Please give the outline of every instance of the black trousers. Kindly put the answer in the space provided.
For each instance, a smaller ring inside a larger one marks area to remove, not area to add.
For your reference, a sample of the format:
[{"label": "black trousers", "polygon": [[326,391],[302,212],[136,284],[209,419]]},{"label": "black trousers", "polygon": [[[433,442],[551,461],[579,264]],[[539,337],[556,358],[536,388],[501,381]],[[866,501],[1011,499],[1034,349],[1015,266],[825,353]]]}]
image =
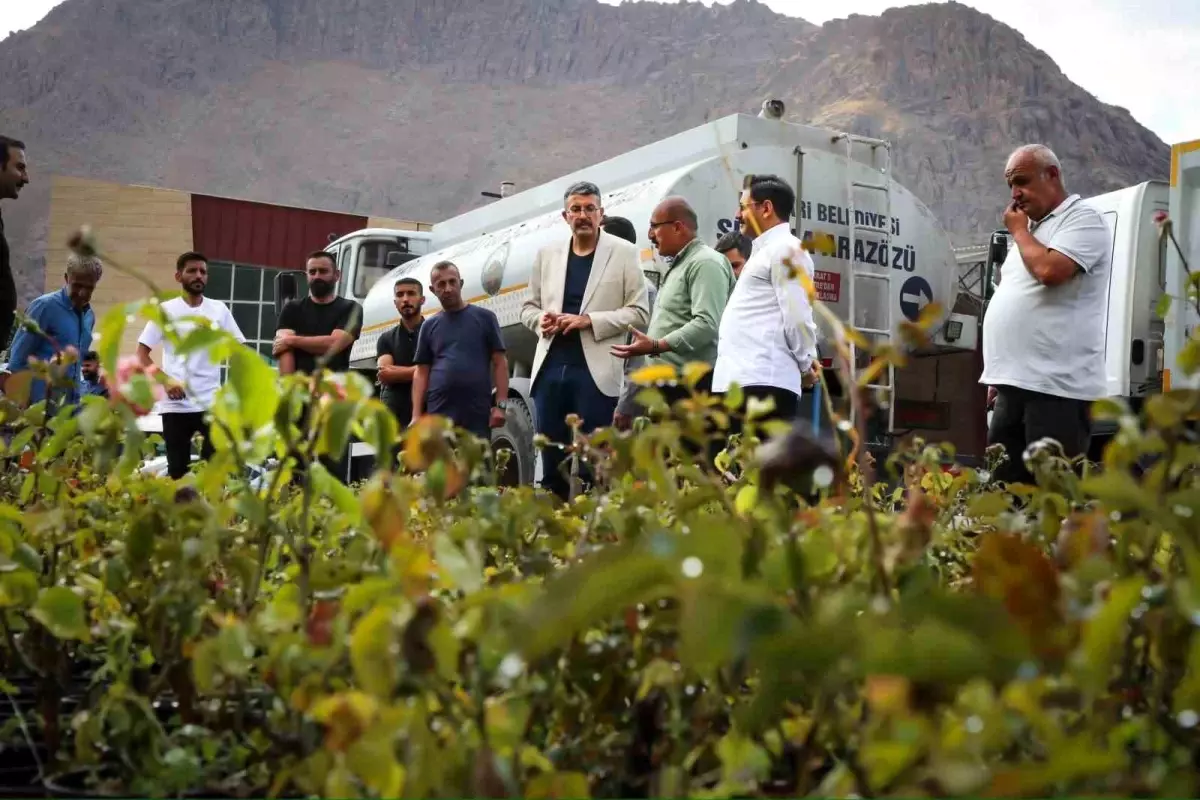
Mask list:
[{"label": "black trousers", "polygon": [[214,452],[209,433],[209,427],[202,412],[162,413],[163,436],[168,464],[168,474],[174,481],[182,478],[190,470],[192,438],[197,434],[202,435],[201,459],[210,459]]},{"label": "black trousers", "polygon": [[746,411],[752,398],[762,401],[770,398],[774,400],[774,408],[768,413],[755,419],[755,423],[760,425],[765,421],[778,420],[791,423],[798,418],[800,397],[796,393],[786,389],[770,386],[745,386],[743,390],[744,403],[741,409],[731,414],[731,424],[730,435],[742,433]]},{"label": "black trousers", "polygon": [[1004,446],[1009,459],[996,471],[995,478],[1006,483],[1034,483],[1034,479],[1024,464],[1023,454],[1028,445],[1041,439],[1048,438],[1058,441],[1067,457],[1072,458],[1087,453],[1091,432],[1088,401],[1069,399],[1008,386],[998,386],[988,437],[989,446],[997,444]]},{"label": "black trousers", "polygon": [[[598,388],[586,364],[567,363],[551,355],[540,371],[532,390],[536,412],[537,430],[553,443],[570,444],[571,432],[566,422],[567,415],[576,414],[582,419],[581,433],[587,434],[611,424],[618,398],[606,395]],[[543,470],[542,487],[566,502],[570,491],[569,464],[563,451],[555,447],[547,447],[541,451]],[[580,480],[584,485],[590,482],[590,472],[585,464],[580,464]]]}]

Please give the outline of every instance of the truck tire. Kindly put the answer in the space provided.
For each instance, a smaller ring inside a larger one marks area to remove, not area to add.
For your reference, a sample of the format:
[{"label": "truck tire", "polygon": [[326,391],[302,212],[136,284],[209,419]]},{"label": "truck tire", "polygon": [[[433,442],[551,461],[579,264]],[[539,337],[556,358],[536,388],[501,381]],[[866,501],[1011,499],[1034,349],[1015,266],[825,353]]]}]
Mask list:
[{"label": "truck tire", "polygon": [[498,485],[513,487],[520,485],[531,485],[535,480],[536,456],[533,442],[535,433],[533,417],[524,401],[518,398],[509,397],[505,424],[492,432],[491,444],[493,454],[497,456],[503,451],[509,452],[508,461],[498,479]]}]

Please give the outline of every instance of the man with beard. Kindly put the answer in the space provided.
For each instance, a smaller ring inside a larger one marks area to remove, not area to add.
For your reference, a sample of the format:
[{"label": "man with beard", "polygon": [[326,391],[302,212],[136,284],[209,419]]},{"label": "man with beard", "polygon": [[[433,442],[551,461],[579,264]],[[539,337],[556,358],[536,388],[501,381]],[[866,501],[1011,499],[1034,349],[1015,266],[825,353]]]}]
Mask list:
[{"label": "man with beard", "polygon": [[[29,181],[23,143],[10,137],[0,136],[0,199],[17,199],[20,191]],[[3,218],[0,215],[0,352],[8,346],[13,326],[17,304],[16,288],[10,261],[10,251],[5,236]]]},{"label": "man with beard", "polygon": [[[202,437],[200,459],[209,459],[214,452],[209,435],[209,424],[205,416],[211,407],[220,384],[220,369],[204,350],[194,351],[185,355],[176,352],[175,344],[165,337],[163,329],[152,320],[146,326],[138,341],[137,354],[143,368],[153,365],[151,350],[161,344],[163,349],[162,370],[170,380],[165,398],[157,403],[154,410],[161,416],[169,475],[174,481],[182,478],[190,470],[192,438],[198,434]],[[208,263],[205,255],[188,251],[177,258],[175,278],[183,290],[182,296],[162,302],[161,311],[181,339],[197,326],[201,317],[207,326],[224,330],[244,344],[245,338],[227,306],[223,302],[205,297]]]},{"label": "man with beard", "polygon": [[[306,271],[309,293],[304,299],[290,301],[280,310],[273,350],[281,374],[312,373],[323,358],[327,370],[334,372],[344,372],[349,369],[351,347],[362,330],[362,308],[356,301],[336,296],[336,290],[340,277],[335,257],[326,251],[316,251],[307,258]],[[321,462],[343,483],[348,480],[347,453],[341,453],[337,459],[322,457]]]},{"label": "man with beard", "polygon": [[464,303],[461,295],[462,281],[457,265],[444,260],[433,266],[430,277],[431,287],[441,303],[442,311],[421,325],[415,357],[416,368],[412,393],[412,423],[426,413],[447,417],[457,426],[480,438],[490,439],[490,429],[501,427],[505,422],[508,388],[508,366],[505,348],[497,318],[490,310]]},{"label": "man with beard", "polygon": [[362,308],[355,301],[337,296],[335,292],[341,276],[334,256],[324,250],[310,254],[306,264],[309,295],[301,300],[289,301],[280,312],[273,350],[282,374],[297,372],[308,374],[315,370],[319,359],[325,358],[327,369],[334,372],[343,372],[349,369],[351,347],[361,332]]},{"label": "man with beard", "polygon": [[381,399],[394,415],[399,427],[404,428],[412,420],[412,385],[416,370],[415,357],[418,338],[424,319],[421,310],[425,302],[421,281],[410,277],[402,277],[394,283],[394,304],[400,316],[400,323],[382,334],[377,341],[377,378],[382,388]]},{"label": "man with beard", "polygon": [[539,252],[532,267],[529,298],[522,306],[521,321],[539,336],[532,373],[537,430],[557,446],[543,448],[543,486],[565,500],[570,497],[570,485],[563,469],[563,445],[571,445],[571,432],[565,420],[572,414],[581,418],[581,432],[587,434],[612,422],[622,381],[623,362],[610,352],[633,327],[644,329],[649,319],[647,289],[636,246],[601,230],[600,223],[604,216],[599,189],[593,183],[579,182],[565,191],[563,218],[571,227],[571,237],[545,247]]},{"label": "man with beard", "polygon": [[106,379],[101,370],[98,353],[94,351],[88,351],[83,358],[81,367],[83,390],[84,395],[93,395],[108,398],[110,394]]}]

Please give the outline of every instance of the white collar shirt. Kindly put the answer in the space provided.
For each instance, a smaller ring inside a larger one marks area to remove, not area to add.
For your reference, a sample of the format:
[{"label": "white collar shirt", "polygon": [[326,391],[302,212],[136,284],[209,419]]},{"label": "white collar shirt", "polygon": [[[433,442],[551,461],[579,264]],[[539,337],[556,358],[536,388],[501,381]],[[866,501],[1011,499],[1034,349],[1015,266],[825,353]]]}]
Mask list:
[{"label": "white collar shirt", "polygon": [[779,388],[801,395],[803,375],[817,358],[817,330],[810,301],[799,277],[792,277],[792,267],[804,269],[811,281],[814,270],[813,260],[784,221],[755,238],[751,254],[736,283],[720,322],[717,357],[713,377],[713,392],[725,392],[731,384]]}]

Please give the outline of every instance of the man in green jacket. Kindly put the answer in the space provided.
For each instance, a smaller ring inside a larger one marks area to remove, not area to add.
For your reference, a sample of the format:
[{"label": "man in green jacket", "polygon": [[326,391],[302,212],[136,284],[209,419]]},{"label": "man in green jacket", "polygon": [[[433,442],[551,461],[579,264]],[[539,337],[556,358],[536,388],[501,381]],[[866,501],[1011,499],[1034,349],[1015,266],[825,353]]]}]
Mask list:
[{"label": "man in green jacket", "polygon": [[[717,357],[717,337],[721,317],[735,283],[734,275],[727,259],[697,238],[698,222],[696,213],[682,197],[668,197],[653,210],[650,221],[649,239],[661,255],[672,260],[659,288],[647,332],[632,331],[631,343],[613,347],[612,354],[625,359],[646,355],[648,366],[658,363],[671,364],[681,376],[684,366],[691,362],[702,362],[712,366]],[[679,385],[658,387],[669,405],[691,393],[681,380]],[[711,391],[712,370],[695,386],[698,393]],[[613,418],[617,427],[627,426],[628,419]]]}]

